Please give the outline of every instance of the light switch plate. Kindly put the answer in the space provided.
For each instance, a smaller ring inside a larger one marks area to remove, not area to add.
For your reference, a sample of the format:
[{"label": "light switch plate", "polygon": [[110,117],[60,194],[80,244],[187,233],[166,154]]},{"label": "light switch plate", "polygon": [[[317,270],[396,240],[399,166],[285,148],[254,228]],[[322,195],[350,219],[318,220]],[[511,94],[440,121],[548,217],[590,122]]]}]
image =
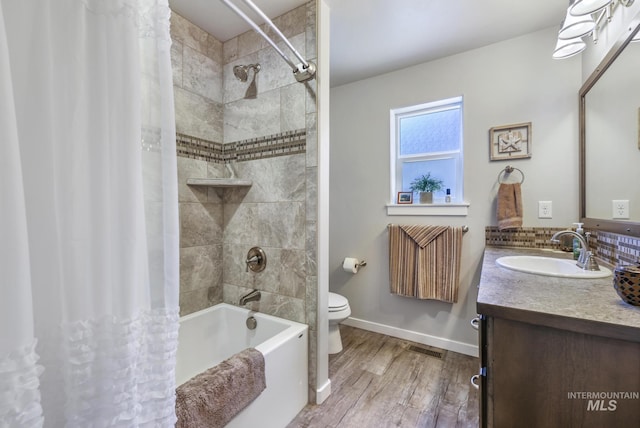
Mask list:
[{"label": "light switch plate", "polygon": [[612,207],[613,211],[612,216],[613,219],[629,219],[629,200],[612,200]]},{"label": "light switch plate", "polygon": [[539,201],[538,204],[539,209],[538,218],[552,218],[552,201]]}]

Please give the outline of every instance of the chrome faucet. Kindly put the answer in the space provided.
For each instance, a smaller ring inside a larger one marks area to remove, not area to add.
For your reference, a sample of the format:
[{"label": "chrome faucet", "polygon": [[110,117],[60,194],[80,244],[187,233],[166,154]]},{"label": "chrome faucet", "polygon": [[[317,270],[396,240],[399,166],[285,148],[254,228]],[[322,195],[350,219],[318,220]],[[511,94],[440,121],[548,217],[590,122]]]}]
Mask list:
[{"label": "chrome faucet", "polygon": [[249,302],[254,301],[259,301],[261,297],[261,292],[258,290],[253,290],[240,298],[239,303],[240,306],[243,306]]},{"label": "chrome faucet", "polygon": [[559,237],[566,234],[574,236],[579,241],[580,245],[580,254],[576,264],[580,268],[586,270],[595,271],[599,271],[600,269],[592,253],[589,249],[588,243],[584,236],[574,231],[567,230],[557,232],[552,236],[551,241],[556,243],[559,242]]}]

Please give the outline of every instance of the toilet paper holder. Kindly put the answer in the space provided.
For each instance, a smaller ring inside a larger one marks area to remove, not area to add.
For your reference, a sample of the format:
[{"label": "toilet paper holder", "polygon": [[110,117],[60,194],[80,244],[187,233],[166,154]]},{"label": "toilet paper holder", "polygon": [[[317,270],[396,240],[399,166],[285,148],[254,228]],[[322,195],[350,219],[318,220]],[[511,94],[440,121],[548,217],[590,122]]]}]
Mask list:
[{"label": "toilet paper holder", "polygon": [[360,260],[356,258],[348,257],[344,257],[342,265],[342,269],[346,272],[356,274],[361,267],[368,265],[364,260]]},{"label": "toilet paper holder", "polygon": [[[359,268],[363,267],[367,265],[366,261],[362,260],[354,259],[359,261],[354,266],[354,267]],[[343,262],[351,258],[347,257],[343,259]]]}]

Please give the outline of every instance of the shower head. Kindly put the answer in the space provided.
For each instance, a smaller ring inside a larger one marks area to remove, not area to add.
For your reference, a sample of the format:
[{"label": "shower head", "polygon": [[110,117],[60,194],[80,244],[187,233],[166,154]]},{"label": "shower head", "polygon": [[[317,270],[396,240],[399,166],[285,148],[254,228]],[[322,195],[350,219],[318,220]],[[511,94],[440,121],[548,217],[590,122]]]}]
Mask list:
[{"label": "shower head", "polygon": [[249,70],[254,70],[253,78],[245,94],[245,99],[255,99],[257,96],[256,77],[262,66],[256,63],[257,64],[241,65],[237,65],[233,67],[233,72],[236,78],[242,82],[246,82],[248,79],[248,74]]},{"label": "shower head", "polygon": [[242,65],[237,65],[233,67],[233,72],[236,78],[242,82],[246,82],[248,78],[247,67]]},{"label": "shower head", "polygon": [[250,64],[248,65],[237,65],[233,67],[233,72],[236,78],[242,82],[246,82],[248,79],[248,74],[249,70],[254,69],[254,74],[260,71],[260,64]]}]

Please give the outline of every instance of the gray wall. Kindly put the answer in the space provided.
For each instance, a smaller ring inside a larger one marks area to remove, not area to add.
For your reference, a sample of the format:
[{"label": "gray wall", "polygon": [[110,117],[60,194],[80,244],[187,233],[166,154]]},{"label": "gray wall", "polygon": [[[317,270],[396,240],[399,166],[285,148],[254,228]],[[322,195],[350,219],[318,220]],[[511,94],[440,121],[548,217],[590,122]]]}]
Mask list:
[{"label": "gray wall", "polygon": [[[495,200],[498,174],[508,164],[520,168],[526,176],[523,188],[525,226],[569,226],[578,219],[578,138],[577,93],[580,82],[580,58],[556,61],[550,57],[555,42],[557,27],[545,30],[450,57],[334,88],[331,92],[331,156],[330,289],[349,298],[355,325],[392,334],[409,335],[414,340],[472,354],[476,352],[477,336],[468,323],[476,314],[475,303],[485,236],[485,225],[495,225]],[[389,203],[389,109],[451,97],[464,95],[464,199],[470,203],[468,215],[460,217],[428,216],[387,216],[385,205]],[[455,304],[432,301],[422,301],[390,295],[388,280],[388,244],[386,228],[388,223],[466,225],[471,229],[464,236],[459,301]],[[491,127],[532,121],[532,158],[522,160],[489,162],[488,132]],[[354,276],[343,272],[339,266],[347,255],[367,260],[368,265]],[[553,217],[549,219],[537,219],[538,200],[553,201]]]},{"label": "gray wall", "polygon": [[586,36],[584,39],[587,45],[586,50],[580,55],[582,59],[582,75],[583,81],[587,79],[596,68],[617,40],[624,35],[629,33],[629,29],[633,27],[629,24],[640,12],[640,2],[634,2],[630,7],[617,6],[615,11],[612,15],[610,22],[600,28],[598,32],[598,39],[597,44],[593,42],[592,38]]}]

